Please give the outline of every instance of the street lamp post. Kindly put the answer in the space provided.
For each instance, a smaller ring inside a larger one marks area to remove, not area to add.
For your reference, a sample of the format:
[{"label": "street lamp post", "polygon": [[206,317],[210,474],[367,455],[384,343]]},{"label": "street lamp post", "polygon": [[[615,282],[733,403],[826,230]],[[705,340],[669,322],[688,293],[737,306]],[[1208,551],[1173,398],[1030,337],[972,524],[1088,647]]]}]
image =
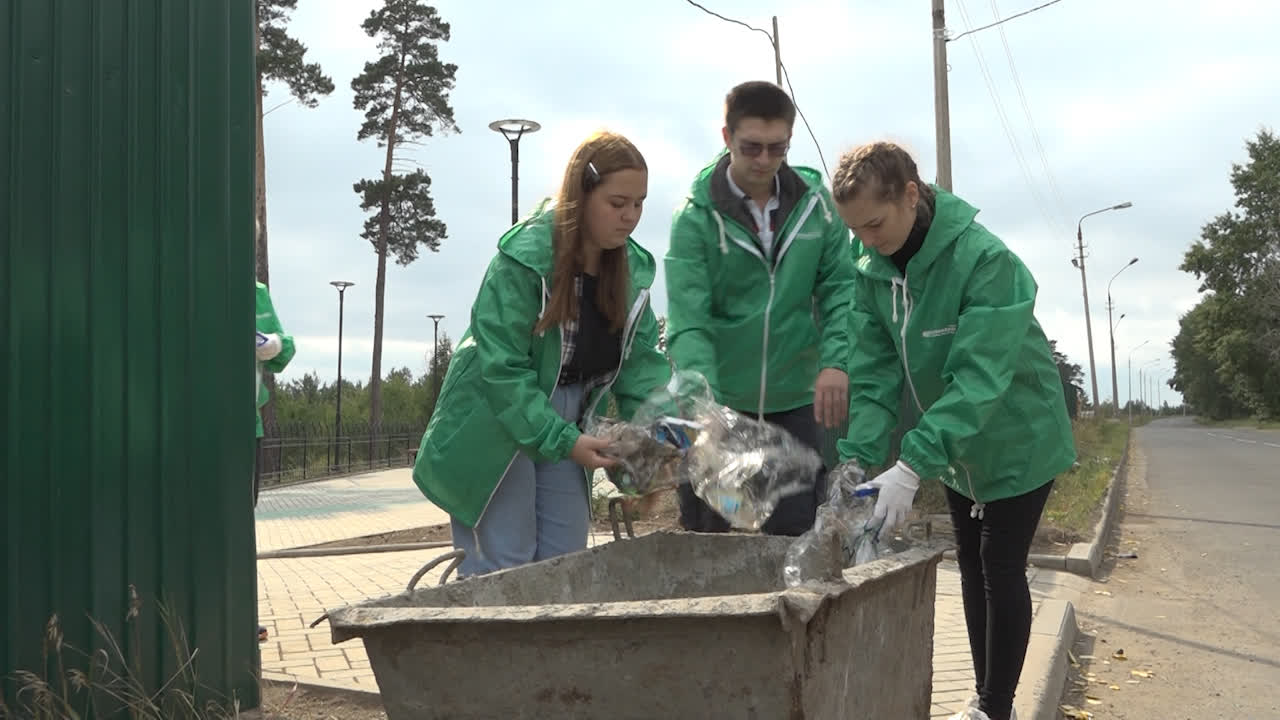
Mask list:
[{"label": "street lamp post", "polygon": [[506,138],[509,144],[512,170],[511,179],[512,198],[511,203],[511,221],[514,225],[518,220],[518,176],[519,142],[523,134],[537,132],[541,127],[539,123],[524,119],[506,119],[495,121],[489,124],[490,129],[500,133]]},{"label": "street lamp post", "polygon": [[[1117,373],[1115,357],[1115,349],[1114,330],[1119,321],[1112,322],[1112,313],[1114,306],[1111,293],[1111,286],[1120,273],[1127,269],[1138,262],[1138,258],[1136,256],[1117,272],[1108,283],[1107,298],[1107,303],[1108,317],[1110,329],[1110,357],[1113,391],[1112,396],[1118,411],[1118,390]],[[1123,319],[1123,313],[1120,318]]]},{"label": "street lamp post", "polygon": [[331,281],[331,284],[339,291],[339,321],[336,402],[334,434],[335,442],[334,450],[335,454],[333,460],[336,465],[337,460],[338,444],[341,433],[341,409],[342,387],[342,357],[345,290],[355,284],[353,282],[345,281]]},{"label": "street lamp post", "polygon": [[1151,366],[1161,361],[1160,356],[1149,361],[1140,367],[1139,374],[1141,399],[1140,402],[1146,407],[1150,407],[1149,401],[1150,397],[1148,393],[1148,384],[1151,373]]},{"label": "street lamp post", "polygon": [[1082,232],[1082,223],[1085,218],[1104,212],[1132,207],[1132,203],[1127,201],[1123,203],[1087,213],[1079,219],[1077,229],[1077,257],[1072,259],[1072,264],[1080,270],[1085,311],[1086,326],[1090,365],[1090,370],[1093,401],[1096,410],[1099,404],[1098,389],[1096,375],[1096,367],[1092,340],[1091,321],[1089,310]]},{"label": "street lamp post", "polygon": [[429,364],[429,370],[433,376],[434,392],[438,401],[438,395],[440,383],[437,371],[438,353],[438,325],[440,320],[444,318],[444,314],[429,314],[427,317],[433,321],[433,352],[431,360]]},{"label": "street lamp post", "polygon": [[1131,349],[1128,359],[1128,378],[1127,382],[1128,398],[1127,406],[1128,406],[1129,423],[1132,424],[1132,354],[1147,344],[1150,340],[1144,340],[1143,342]]}]

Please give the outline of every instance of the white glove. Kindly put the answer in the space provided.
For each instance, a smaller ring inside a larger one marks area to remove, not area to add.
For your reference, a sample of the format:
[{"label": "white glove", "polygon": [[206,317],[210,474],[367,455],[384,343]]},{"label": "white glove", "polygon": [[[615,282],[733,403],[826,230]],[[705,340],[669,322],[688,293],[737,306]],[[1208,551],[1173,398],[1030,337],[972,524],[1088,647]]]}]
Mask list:
[{"label": "white glove", "polygon": [[263,362],[270,360],[278,355],[282,349],[282,345],[279,335],[274,333],[256,333],[256,361]]},{"label": "white glove", "polygon": [[871,525],[882,522],[880,533],[890,532],[904,524],[913,502],[914,496],[919,487],[920,477],[908,466],[900,460],[895,465],[868,482],[859,485],[856,489],[864,489],[873,488],[879,490]]}]

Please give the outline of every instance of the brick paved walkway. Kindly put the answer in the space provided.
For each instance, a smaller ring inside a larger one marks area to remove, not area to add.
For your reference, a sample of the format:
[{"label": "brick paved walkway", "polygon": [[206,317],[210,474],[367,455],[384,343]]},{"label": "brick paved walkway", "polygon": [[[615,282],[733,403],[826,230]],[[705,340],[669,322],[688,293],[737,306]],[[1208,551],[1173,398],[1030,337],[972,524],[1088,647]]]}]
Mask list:
[{"label": "brick paved walkway", "polygon": [[[376,683],[361,641],[355,639],[336,647],[331,642],[327,623],[310,630],[307,626],[328,609],[402,591],[411,577],[424,563],[449,549],[443,548],[419,551],[265,560],[258,561],[260,623],[269,629],[269,641],[261,644],[263,670],[267,673],[350,684],[354,687],[376,690]],[[449,521],[447,516],[424,499],[406,469],[265,491],[258,506],[258,551],[299,546]],[[939,565],[935,617],[932,718],[945,718],[960,710],[973,691],[974,681],[961,605],[959,577],[954,562],[945,561]],[[1031,568],[1028,573],[1033,583],[1033,602],[1038,609],[1040,600],[1052,592],[1052,586],[1037,581],[1038,570]],[[444,564],[420,580],[420,586],[437,583]],[[611,535],[594,535],[591,545],[612,541]]]},{"label": "brick paved walkway", "polygon": [[384,532],[450,522],[448,516],[427,500],[413,482],[408,467],[356,476],[269,489],[261,493],[256,512],[257,547],[259,552],[304,546]]}]

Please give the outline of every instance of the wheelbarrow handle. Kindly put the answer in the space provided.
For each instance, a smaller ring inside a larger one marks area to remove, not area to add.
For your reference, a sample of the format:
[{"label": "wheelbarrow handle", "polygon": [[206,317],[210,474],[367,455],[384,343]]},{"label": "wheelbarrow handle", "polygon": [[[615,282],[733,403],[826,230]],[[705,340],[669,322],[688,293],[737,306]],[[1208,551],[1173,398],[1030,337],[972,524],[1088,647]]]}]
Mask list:
[{"label": "wheelbarrow handle", "polygon": [[615,540],[621,540],[621,532],[619,526],[619,517],[623,521],[629,538],[635,538],[635,534],[631,518],[623,504],[627,498],[621,497],[612,497],[608,504],[608,513],[612,531]]},{"label": "wheelbarrow handle", "polygon": [[421,567],[412,577],[407,585],[406,592],[412,592],[422,577],[431,570],[444,561],[452,559],[451,563],[444,571],[438,584],[443,585],[465,557],[465,550],[458,548],[434,558]]}]

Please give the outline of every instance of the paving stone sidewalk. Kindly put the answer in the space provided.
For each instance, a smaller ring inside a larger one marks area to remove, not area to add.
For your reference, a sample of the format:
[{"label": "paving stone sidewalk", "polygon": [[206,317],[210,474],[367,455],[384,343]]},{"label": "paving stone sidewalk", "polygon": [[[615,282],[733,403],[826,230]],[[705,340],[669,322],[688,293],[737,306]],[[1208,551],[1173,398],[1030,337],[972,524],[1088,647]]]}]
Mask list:
[{"label": "paving stone sidewalk", "polygon": [[[330,608],[401,592],[412,575],[429,560],[448,550],[444,548],[418,551],[258,560],[260,622],[269,630],[269,640],[261,645],[264,672],[341,683],[371,691],[377,688],[363,645],[358,639],[333,646],[327,623],[311,629],[307,626]],[[409,479],[408,469],[265,491],[258,505],[258,551],[281,549],[449,521],[445,514],[425,500]],[[943,561],[938,569],[933,662],[933,702],[930,718],[945,718],[960,710],[973,692],[974,680],[961,604],[959,575],[953,561]],[[1032,567],[1033,603],[1037,609],[1042,599],[1052,593],[1052,585],[1035,581],[1038,571]],[[420,585],[437,583],[445,562],[422,579]],[[593,535],[591,545],[613,541],[611,535]]]}]

